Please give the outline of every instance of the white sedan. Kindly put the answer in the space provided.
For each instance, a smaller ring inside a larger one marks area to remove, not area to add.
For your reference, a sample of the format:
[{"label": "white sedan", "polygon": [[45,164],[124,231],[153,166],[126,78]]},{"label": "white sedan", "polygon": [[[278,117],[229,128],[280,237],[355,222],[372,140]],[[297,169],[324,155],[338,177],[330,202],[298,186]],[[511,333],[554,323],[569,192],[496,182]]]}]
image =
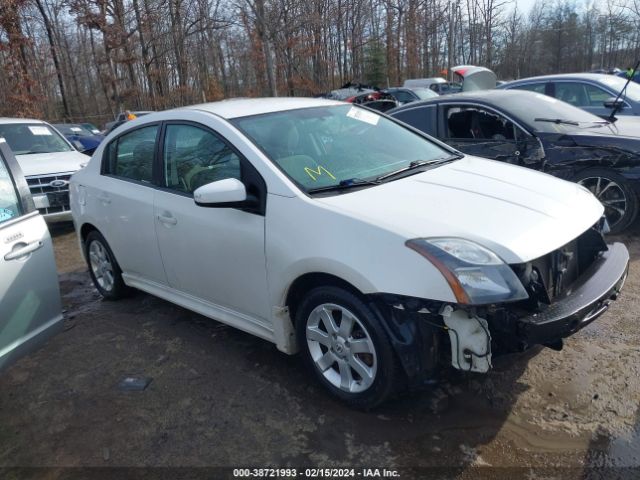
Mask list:
[{"label": "white sedan", "polygon": [[93,281],[104,298],[118,299],[132,286],[265,339],[287,354],[300,352],[321,383],[336,396],[354,406],[370,409],[401,389],[429,384],[443,371],[444,360],[462,371],[487,372],[493,354],[541,344],[559,348],[564,339],[599,316],[618,295],[627,274],[628,252],[622,244],[605,245],[603,207],[585,188],[538,172],[462,154],[390,118],[356,106],[328,100],[277,98],[225,101],[150,114],[117,128],[97,149],[88,166],[71,177],[71,201],[74,221]]}]

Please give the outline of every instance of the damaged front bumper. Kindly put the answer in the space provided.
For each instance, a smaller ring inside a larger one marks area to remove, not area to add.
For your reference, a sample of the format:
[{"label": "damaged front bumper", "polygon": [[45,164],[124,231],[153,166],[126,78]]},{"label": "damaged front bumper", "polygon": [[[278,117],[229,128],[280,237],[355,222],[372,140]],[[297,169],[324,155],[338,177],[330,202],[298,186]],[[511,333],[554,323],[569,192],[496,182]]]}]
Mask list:
[{"label": "damaged front bumper", "polygon": [[[410,387],[417,387],[437,381],[442,371],[443,360],[459,370],[482,373],[491,369],[491,354],[522,351],[535,345],[544,345],[558,349],[562,346],[562,340],[588,325],[608,309],[612,301],[616,299],[627,277],[629,260],[627,248],[622,243],[615,243],[608,246],[564,293],[535,313],[525,310],[519,303],[472,307],[388,294],[371,295],[371,307],[378,315],[387,332],[405,373]],[[444,338],[449,340],[443,345]]]},{"label": "damaged front bumper", "polygon": [[556,299],[541,312],[517,320],[517,335],[523,343],[529,346],[538,344],[553,345],[589,324],[608,309],[612,301],[616,299],[624,283],[628,273],[629,255],[627,248],[622,243],[614,243],[582,274],[564,298]]}]

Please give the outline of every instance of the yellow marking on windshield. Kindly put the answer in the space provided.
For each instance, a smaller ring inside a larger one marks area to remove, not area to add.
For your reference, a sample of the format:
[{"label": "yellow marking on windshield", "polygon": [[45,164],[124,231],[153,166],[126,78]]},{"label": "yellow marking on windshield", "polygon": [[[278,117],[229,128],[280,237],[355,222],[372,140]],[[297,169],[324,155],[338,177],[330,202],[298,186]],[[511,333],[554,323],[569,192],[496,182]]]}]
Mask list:
[{"label": "yellow marking on windshield", "polygon": [[336,177],[328,171],[325,167],[321,166],[319,166],[315,169],[309,167],[305,167],[304,169],[306,173],[310,176],[312,180],[316,181],[318,176],[319,178],[322,174],[322,172],[326,173],[331,179],[336,180]]}]

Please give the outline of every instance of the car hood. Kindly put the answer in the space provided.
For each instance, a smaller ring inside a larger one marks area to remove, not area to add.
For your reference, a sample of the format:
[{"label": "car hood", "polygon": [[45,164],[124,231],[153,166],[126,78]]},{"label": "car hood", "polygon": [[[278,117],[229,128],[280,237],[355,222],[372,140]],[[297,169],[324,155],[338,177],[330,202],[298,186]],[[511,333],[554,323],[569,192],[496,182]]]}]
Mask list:
[{"label": "car hood", "polygon": [[43,175],[77,171],[89,161],[90,157],[77,151],[70,151],[68,152],[45,153],[39,154],[16,155],[16,158],[25,176]]},{"label": "car hood", "polygon": [[492,250],[508,263],[526,262],[546,254],[566,244],[595,224],[603,214],[603,207],[593,195],[581,186],[536,171],[499,162],[468,156],[462,159],[401,179],[376,186],[329,197],[316,197],[315,200],[340,212],[390,230],[407,238],[442,237],[459,237],[472,240]]},{"label": "car hood", "polygon": [[577,133],[583,135],[610,136],[617,136],[634,137],[640,140],[640,119],[632,116],[618,116],[615,122],[605,126],[598,128],[585,129]]}]

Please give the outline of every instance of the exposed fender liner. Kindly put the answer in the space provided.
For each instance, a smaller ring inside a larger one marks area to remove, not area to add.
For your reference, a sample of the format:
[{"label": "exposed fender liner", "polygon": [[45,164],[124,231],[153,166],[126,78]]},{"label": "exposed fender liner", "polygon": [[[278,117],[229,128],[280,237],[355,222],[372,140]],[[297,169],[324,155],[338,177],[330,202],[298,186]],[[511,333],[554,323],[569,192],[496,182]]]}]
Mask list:
[{"label": "exposed fender liner", "polygon": [[[415,389],[436,383],[441,364],[440,359],[440,344],[444,331],[437,326],[439,315],[429,313],[418,313],[419,309],[424,312],[425,304],[430,302],[415,298],[386,294],[369,294],[367,298],[371,309],[379,318],[389,337],[407,378],[408,388]],[[404,308],[404,305],[412,309]],[[429,310],[435,312],[438,310]]]}]

